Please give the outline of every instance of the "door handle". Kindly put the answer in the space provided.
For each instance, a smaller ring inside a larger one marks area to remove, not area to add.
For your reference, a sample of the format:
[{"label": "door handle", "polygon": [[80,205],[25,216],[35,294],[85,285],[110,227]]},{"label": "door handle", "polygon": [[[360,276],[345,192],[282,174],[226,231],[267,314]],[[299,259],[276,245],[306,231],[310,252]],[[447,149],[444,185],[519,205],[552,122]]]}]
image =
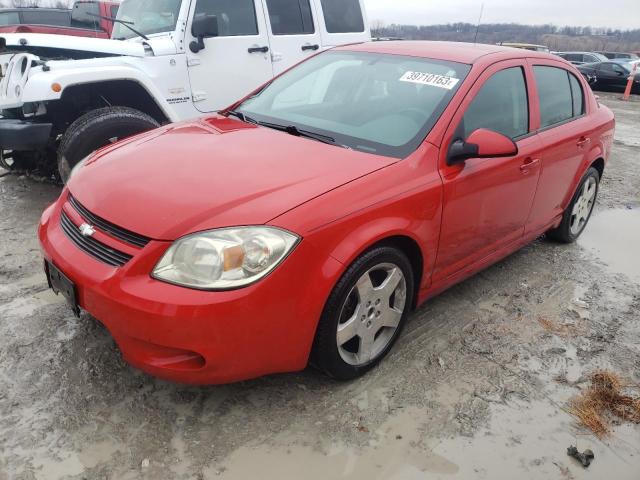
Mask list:
[{"label": "door handle", "polygon": [[302,51],[316,51],[321,47],[317,44],[312,44],[314,45],[303,45],[301,48]]},{"label": "door handle", "polygon": [[591,140],[590,138],[585,137],[581,137],[577,144],[578,147],[584,147],[590,144]]},{"label": "door handle", "polygon": [[541,162],[541,159],[527,158],[524,162],[520,167],[520,171],[525,174],[529,173],[529,171],[533,168],[537,167]]},{"label": "door handle", "polygon": [[248,53],[266,53],[269,51],[269,47],[267,46],[258,47],[260,46],[253,46],[255,47],[251,47],[248,49]]}]

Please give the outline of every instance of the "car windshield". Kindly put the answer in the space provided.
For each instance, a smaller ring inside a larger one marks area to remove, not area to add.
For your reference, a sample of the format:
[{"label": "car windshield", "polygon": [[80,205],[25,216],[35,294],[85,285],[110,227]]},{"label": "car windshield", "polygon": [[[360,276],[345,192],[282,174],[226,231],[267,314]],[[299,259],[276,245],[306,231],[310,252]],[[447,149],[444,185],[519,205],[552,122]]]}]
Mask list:
[{"label": "car windshield", "polygon": [[[127,22],[136,30],[145,35],[168,32],[174,31],[176,26],[181,4],[181,0],[123,0],[118,11],[117,19]],[[112,38],[117,39],[129,39],[139,36],[124,25],[116,23],[113,30]]]},{"label": "car windshield", "polygon": [[331,51],[312,58],[275,80],[257,95],[245,101],[237,110],[251,121],[266,123],[270,126],[288,127],[289,134],[304,131],[346,148],[393,157],[404,158],[418,147],[435,124],[470,70],[469,65],[452,62],[405,56],[343,51]]}]

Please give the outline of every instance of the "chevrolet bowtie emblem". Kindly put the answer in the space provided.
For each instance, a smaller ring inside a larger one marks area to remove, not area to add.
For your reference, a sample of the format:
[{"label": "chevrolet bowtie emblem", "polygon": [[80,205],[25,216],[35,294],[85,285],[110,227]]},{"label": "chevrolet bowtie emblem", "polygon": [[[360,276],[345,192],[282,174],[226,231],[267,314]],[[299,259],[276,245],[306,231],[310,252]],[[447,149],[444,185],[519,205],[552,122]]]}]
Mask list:
[{"label": "chevrolet bowtie emblem", "polygon": [[80,225],[79,230],[83,237],[92,237],[95,233],[95,228],[90,225],[85,223],[85,224]]}]

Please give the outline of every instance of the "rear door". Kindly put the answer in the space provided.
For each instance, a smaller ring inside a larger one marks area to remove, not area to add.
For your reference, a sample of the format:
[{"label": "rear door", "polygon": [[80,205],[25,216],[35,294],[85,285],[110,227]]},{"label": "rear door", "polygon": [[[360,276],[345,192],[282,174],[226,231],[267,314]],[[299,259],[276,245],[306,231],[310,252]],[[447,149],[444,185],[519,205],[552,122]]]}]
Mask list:
[{"label": "rear door", "polygon": [[187,62],[194,105],[198,111],[205,113],[221,109],[246,95],[273,76],[269,37],[263,9],[262,0],[195,0],[191,6],[190,19],[185,37],[187,45],[195,40],[191,33],[191,24],[196,15],[217,15],[219,30],[219,37],[204,39],[205,48],[197,53],[193,53],[187,49]]},{"label": "rear door", "polygon": [[586,114],[586,104],[583,84],[578,77],[555,61],[531,59],[535,82],[533,86],[539,100],[539,117],[540,128],[538,134],[544,148],[544,153],[538,189],[536,194],[527,228],[531,231],[543,228],[562,214],[572,195],[576,177],[590,149],[593,131],[592,123]]},{"label": "rear door", "polygon": [[322,47],[329,47],[353,43],[369,41],[371,37],[364,6],[364,0],[315,0],[317,16],[321,29]]},{"label": "rear door", "polygon": [[316,16],[312,4],[312,0],[263,0],[267,20],[270,34],[271,56],[273,64],[274,75],[278,74],[315,53],[320,49],[321,41],[320,29],[316,21]]}]

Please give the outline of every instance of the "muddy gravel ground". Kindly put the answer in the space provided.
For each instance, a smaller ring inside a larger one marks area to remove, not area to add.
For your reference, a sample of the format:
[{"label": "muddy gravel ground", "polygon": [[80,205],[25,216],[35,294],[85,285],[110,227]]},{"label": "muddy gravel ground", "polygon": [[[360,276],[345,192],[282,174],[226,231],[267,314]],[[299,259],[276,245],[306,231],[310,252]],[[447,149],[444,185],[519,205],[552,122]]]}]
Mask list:
[{"label": "muddy gravel ground", "polygon": [[[156,380],[125,365],[107,331],[86,313],[76,320],[62,300],[46,288],[35,230],[40,213],[59,193],[59,187],[12,174],[0,178],[0,479],[368,479],[566,479],[640,479],[640,426],[616,424],[610,437],[601,441],[579,426],[567,412],[567,401],[587,386],[587,374],[598,369],[611,369],[631,382],[640,383],[640,100],[622,103],[616,95],[603,95],[603,101],[617,112],[618,126],[614,152],[602,185],[602,192],[591,224],[578,245],[562,246],[542,239],[424,305],[412,318],[392,354],[374,371],[354,383],[336,383],[311,370],[296,374],[279,375],[227,386],[201,388],[187,387]],[[595,452],[594,464],[587,470],[565,454],[571,444]]]}]

